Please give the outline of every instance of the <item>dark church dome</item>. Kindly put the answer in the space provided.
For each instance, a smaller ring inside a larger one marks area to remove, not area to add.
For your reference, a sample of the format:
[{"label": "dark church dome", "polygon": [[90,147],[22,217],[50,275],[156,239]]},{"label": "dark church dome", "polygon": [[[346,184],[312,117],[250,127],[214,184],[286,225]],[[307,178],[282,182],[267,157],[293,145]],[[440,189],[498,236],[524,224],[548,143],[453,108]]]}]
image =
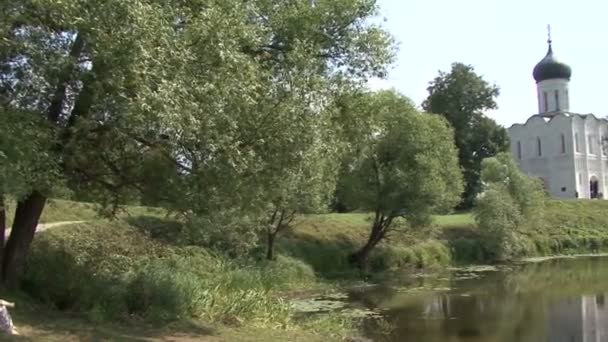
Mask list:
[{"label": "dark church dome", "polygon": [[557,60],[554,55],[552,50],[551,41],[549,41],[548,51],[546,55],[534,68],[533,72],[533,76],[537,83],[545,80],[552,79],[565,79],[570,80],[572,72],[570,66]]}]

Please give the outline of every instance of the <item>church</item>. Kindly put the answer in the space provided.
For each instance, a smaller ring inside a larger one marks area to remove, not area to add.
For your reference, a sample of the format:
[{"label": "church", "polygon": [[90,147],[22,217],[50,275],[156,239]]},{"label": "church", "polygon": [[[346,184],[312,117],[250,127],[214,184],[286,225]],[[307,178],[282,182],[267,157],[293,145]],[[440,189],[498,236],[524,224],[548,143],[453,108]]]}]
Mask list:
[{"label": "church", "polygon": [[537,88],[538,114],[532,115],[524,124],[515,124],[508,128],[512,154],[522,170],[529,175],[539,177],[543,182],[546,190],[552,197],[596,199],[608,197],[608,157],[604,148],[604,142],[608,137],[608,120],[597,117],[593,114],[580,114],[571,112],[568,90],[572,72],[571,67],[555,58],[550,37],[548,38],[548,54],[533,68],[533,77],[536,82]]}]

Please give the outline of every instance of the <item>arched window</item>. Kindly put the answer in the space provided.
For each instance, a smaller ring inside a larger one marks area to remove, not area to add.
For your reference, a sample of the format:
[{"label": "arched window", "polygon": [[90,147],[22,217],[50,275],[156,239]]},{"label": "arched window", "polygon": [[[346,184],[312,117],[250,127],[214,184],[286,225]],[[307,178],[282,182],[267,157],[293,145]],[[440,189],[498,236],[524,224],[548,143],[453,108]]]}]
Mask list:
[{"label": "arched window", "polygon": [[560,136],[561,153],[564,154],[566,153],[566,144],[565,135],[562,133]]},{"label": "arched window", "polygon": [[537,137],[537,154],[538,156],[542,156],[542,148],[541,141],[540,137]]},{"label": "arched window", "polygon": [[543,112],[547,112],[549,111],[548,104],[548,97],[547,92],[543,92],[544,109]]},{"label": "arched window", "polygon": [[517,155],[518,159],[522,160],[522,154],[521,141],[517,141]]},{"label": "arched window", "polygon": [[594,154],[594,147],[593,140],[593,136],[589,135],[587,138],[588,142],[588,153],[590,154]]},{"label": "arched window", "polygon": [[575,133],[575,150],[576,152],[580,152],[579,140],[578,133]]},{"label": "arched window", "polygon": [[555,90],[554,93],[556,106],[556,110],[560,111],[559,99],[559,95],[558,90]]}]

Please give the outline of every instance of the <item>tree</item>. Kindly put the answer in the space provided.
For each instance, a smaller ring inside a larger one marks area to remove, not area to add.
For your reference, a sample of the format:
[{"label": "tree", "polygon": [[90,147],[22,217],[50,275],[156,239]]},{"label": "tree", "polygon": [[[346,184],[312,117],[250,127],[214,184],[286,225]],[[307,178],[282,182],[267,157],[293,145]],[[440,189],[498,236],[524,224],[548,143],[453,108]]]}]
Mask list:
[{"label": "tree", "polygon": [[545,193],[540,179],[530,177],[522,173],[518,166],[509,153],[500,153],[493,157],[484,159],[482,163],[481,179],[483,184],[483,190],[478,196],[474,210],[475,219],[479,228],[484,234],[485,250],[490,254],[490,258],[497,260],[507,260],[526,253],[529,249],[525,237],[533,230],[542,232],[543,222],[543,212],[545,200]]},{"label": "tree", "polygon": [[[14,123],[2,131],[4,162],[2,191],[18,198],[11,233],[3,251],[1,276],[3,285],[16,287],[38,222],[48,197],[52,195],[57,184],[66,181],[88,189],[102,200],[115,204],[145,182],[138,177],[140,161],[151,149],[141,143],[141,132],[158,133],[159,121],[149,103],[144,103],[145,95],[162,87],[162,77],[173,66],[165,62],[179,50],[174,19],[176,15],[166,6],[155,6],[152,2],[118,1],[90,4],[82,2],[46,1],[2,2],[0,33],[0,113],[3,120]],[[20,170],[19,178],[9,179],[10,170]],[[163,64],[164,72],[152,75],[149,70],[157,68]]]},{"label": "tree", "polygon": [[433,213],[450,208],[457,203],[462,189],[461,174],[458,165],[452,130],[444,119],[437,115],[426,115],[418,112],[409,99],[392,91],[362,94],[352,109],[360,111],[354,117],[365,118],[360,127],[352,130],[363,133],[351,135],[358,138],[347,167],[348,172],[341,175],[341,188],[345,198],[351,207],[373,212],[373,221],[369,237],[365,245],[349,257],[350,261],[361,268],[365,268],[370,251],[394,229],[396,218],[404,218],[408,226],[414,227],[427,223]]},{"label": "tree", "polygon": [[[374,0],[298,1],[261,0],[251,1],[225,0],[174,2],[147,0],[84,2],[51,0],[1,2],[0,8],[0,116],[34,124],[10,129],[2,127],[0,143],[5,157],[0,191],[18,199],[12,230],[3,254],[2,281],[7,286],[16,286],[42,210],[56,183],[66,183],[78,193],[83,193],[111,209],[143,194],[173,210],[189,215],[204,215],[228,209],[257,214],[277,197],[268,188],[271,179],[289,179],[316,147],[313,130],[327,122],[327,100],[345,84],[356,84],[371,76],[381,76],[393,54],[390,36],[378,27],[367,24],[365,19],[377,11]],[[7,176],[19,166],[24,171],[17,180]],[[13,151],[7,147],[13,139],[19,147]]]},{"label": "tree", "polygon": [[274,248],[277,235],[291,228],[296,214],[317,213],[326,209],[331,195],[335,187],[337,172],[337,152],[334,146],[328,141],[323,142],[319,141],[316,148],[308,151],[300,163],[298,168],[290,168],[287,175],[284,169],[280,178],[274,178],[275,182],[274,186],[268,189],[272,195],[269,207],[269,219],[266,225],[267,249],[266,257],[269,261],[274,259]]},{"label": "tree", "polygon": [[498,108],[495,100],[499,93],[499,88],[495,85],[491,85],[480,76],[476,74],[472,66],[459,63],[454,63],[449,73],[440,71],[438,77],[431,81],[428,89],[429,95],[422,104],[423,108],[428,112],[443,115],[450,123],[454,129],[455,142],[459,152],[459,162],[463,172],[465,184],[465,190],[462,195],[462,201],[460,205],[465,208],[471,207],[477,194],[480,190],[480,179],[481,161],[486,158],[508,150],[509,142],[506,130],[492,119],[484,115],[483,112],[489,110]]}]

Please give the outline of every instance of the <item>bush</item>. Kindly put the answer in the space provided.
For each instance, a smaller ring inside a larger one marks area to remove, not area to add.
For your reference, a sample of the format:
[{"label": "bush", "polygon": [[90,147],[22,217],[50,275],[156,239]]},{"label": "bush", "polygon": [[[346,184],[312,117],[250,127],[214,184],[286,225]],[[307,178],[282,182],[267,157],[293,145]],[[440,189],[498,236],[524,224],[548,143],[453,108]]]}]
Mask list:
[{"label": "bush", "polygon": [[380,247],[373,251],[370,257],[370,265],[374,271],[380,271],[407,268],[415,268],[422,269],[448,265],[451,261],[451,255],[449,249],[441,242],[434,240],[429,240],[411,247],[395,246],[386,246]]},{"label": "bush", "polygon": [[460,237],[451,242],[452,255],[455,261],[463,263],[468,263],[483,262],[485,259],[485,252],[482,243],[478,239],[474,239],[468,238]]},{"label": "bush", "polygon": [[242,257],[250,254],[258,245],[261,227],[255,222],[235,215],[222,214],[222,215],[199,217],[192,217],[186,226],[183,239],[189,244],[207,247],[217,252],[224,253],[231,257]]},{"label": "bush", "polygon": [[37,237],[32,245],[21,286],[24,291],[33,297],[60,310],[66,310],[80,312],[91,312],[91,318],[98,320],[115,318],[126,312],[125,298],[128,295],[125,290],[129,281],[129,272],[136,268],[142,256],[162,255],[163,249],[126,227],[105,223],[97,223],[85,226],[81,225],[53,229]]},{"label": "bush", "polygon": [[57,309],[83,313],[95,321],[114,319],[135,315],[151,321],[164,321],[187,318],[203,318],[210,321],[239,320],[250,320],[287,324],[290,316],[290,306],[275,297],[268,291],[311,283],[316,279],[313,270],[301,261],[285,257],[279,257],[276,262],[249,263],[232,260],[199,247],[159,247],[140,230],[121,224],[100,223],[88,226],[57,228],[40,235],[33,244],[22,286],[25,292]]},{"label": "bush", "polygon": [[543,229],[543,212],[545,196],[539,181],[527,176],[521,172],[511,156],[502,152],[495,157],[485,159],[482,163],[482,181],[484,185],[483,191],[476,200],[475,212],[475,219],[482,234],[482,242],[488,257],[493,260],[506,260],[533,253],[535,249],[534,243],[527,237],[529,233]]},{"label": "bush", "polygon": [[169,320],[202,316],[202,303],[204,299],[204,284],[198,276],[189,269],[185,269],[184,264],[179,258],[168,258],[152,260],[141,266],[128,286],[129,295],[127,305],[130,314],[138,314],[153,320]]}]

